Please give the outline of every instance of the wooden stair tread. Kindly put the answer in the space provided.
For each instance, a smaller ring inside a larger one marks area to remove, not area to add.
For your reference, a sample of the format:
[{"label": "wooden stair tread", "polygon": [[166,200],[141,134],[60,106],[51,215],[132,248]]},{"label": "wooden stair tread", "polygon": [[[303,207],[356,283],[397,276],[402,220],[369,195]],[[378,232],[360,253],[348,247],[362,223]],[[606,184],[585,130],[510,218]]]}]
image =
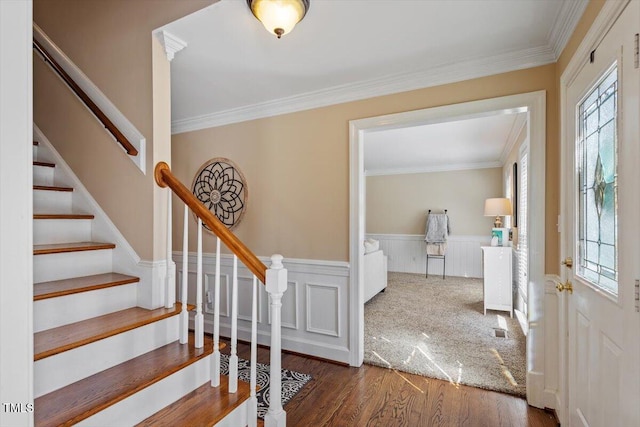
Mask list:
[{"label": "wooden stair tread", "polygon": [[33,141],[33,145],[35,146],[39,145],[39,142],[37,141]]},{"label": "wooden stair tread", "polygon": [[34,300],[39,300],[67,295],[89,291],[111,287],[138,282],[140,278],[117,273],[107,273],[101,274],[54,281],[44,282],[34,284]]},{"label": "wooden stair tread", "polygon": [[36,190],[51,191],[68,192],[72,192],[73,188],[69,187],[55,186],[35,185],[33,185],[33,189]]},{"label": "wooden stair tread", "polygon": [[137,425],[139,427],[152,426],[156,427],[165,426],[170,427],[179,425],[206,427],[215,425],[250,397],[250,385],[242,381],[238,381],[238,391],[233,394],[228,393],[228,376],[220,376],[220,387],[212,387],[208,382],[185,396],[169,405]]},{"label": "wooden stair tread", "polygon": [[112,336],[176,315],[180,313],[181,307],[179,302],[172,308],[162,308],[151,310],[135,307],[100,316],[39,332],[34,334],[34,360],[38,360]]},{"label": "wooden stair tread", "polygon": [[38,161],[33,161],[33,165],[35,166],[50,167],[55,167],[55,165],[54,163]]},{"label": "wooden stair tread", "polygon": [[97,242],[73,242],[69,243],[45,244],[38,245],[34,245],[33,255],[39,255],[72,252],[86,251],[107,249],[111,249],[115,248],[115,244],[111,243]]},{"label": "wooden stair tread", "polygon": [[55,219],[94,219],[94,215],[90,214],[52,214],[40,213],[38,214],[34,214],[33,217],[34,220]]},{"label": "wooden stair tread", "polygon": [[188,345],[183,345],[176,341],[130,360],[35,399],[35,425],[41,427],[50,426],[73,425],[157,382],[212,353],[212,339],[205,336],[204,348],[195,349],[191,337]]}]

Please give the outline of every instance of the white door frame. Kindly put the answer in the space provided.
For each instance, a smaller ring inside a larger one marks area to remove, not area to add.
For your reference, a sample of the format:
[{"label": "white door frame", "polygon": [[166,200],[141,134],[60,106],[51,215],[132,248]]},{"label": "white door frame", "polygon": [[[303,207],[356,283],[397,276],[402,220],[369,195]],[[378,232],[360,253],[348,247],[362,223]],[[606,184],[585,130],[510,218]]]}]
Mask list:
[{"label": "white door frame", "polygon": [[530,146],[529,195],[530,206],[529,215],[530,244],[529,249],[529,332],[527,338],[527,400],[532,406],[544,407],[544,376],[545,362],[544,317],[545,207],[546,91],[521,94],[418,110],[350,121],[350,290],[349,307],[350,365],[359,366],[363,363],[364,347],[363,257],[364,253],[363,241],[365,237],[364,144],[366,131],[405,127],[409,125],[429,124],[487,116],[501,111],[505,113],[524,111],[528,113],[528,126]]},{"label": "white door frame", "polygon": [[[606,2],[574,54],[560,78],[560,104],[561,182],[565,184],[560,187],[560,194],[561,234],[564,230],[569,205],[572,201],[573,188],[567,188],[569,174],[574,172],[563,167],[567,161],[567,156],[574,156],[574,141],[567,141],[567,129],[574,126],[574,117],[567,115],[567,91],[589,58],[589,54],[602,40],[630,0],[616,1]],[[559,326],[560,336],[566,338],[561,340],[558,350],[558,383],[560,387],[557,397],[558,401],[556,411],[560,424],[568,424],[568,366],[567,319],[568,303],[563,299],[562,304],[562,313],[559,317]],[[561,259],[565,259],[570,252],[566,246],[566,239],[560,238],[560,251]],[[566,271],[562,268],[561,275],[562,282],[566,281]]]},{"label": "white door frame", "polygon": [[32,153],[33,103],[32,0],[10,1],[0,1],[0,91],[2,95],[0,102],[0,210],[0,314],[0,334],[2,341],[0,352],[0,375],[2,382],[0,389],[0,402],[21,405],[25,412],[10,412],[3,407],[0,411],[0,425],[34,426],[32,407],[34,400],[33,373],[33,230]]}]

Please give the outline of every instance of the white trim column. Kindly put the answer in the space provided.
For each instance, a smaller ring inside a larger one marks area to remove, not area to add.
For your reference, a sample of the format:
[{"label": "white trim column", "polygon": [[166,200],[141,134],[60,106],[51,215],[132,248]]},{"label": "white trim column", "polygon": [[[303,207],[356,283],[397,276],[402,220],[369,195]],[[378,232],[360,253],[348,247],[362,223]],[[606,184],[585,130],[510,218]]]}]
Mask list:
[{"label": "white trim column", "polygon": [[[0,376],[2,380],[0,391],[0,425],[32,426],[34,404],[33,379],[33,265],[32,161],[33,118],[32,113],[32,0],[15,1],[0,1],[0,62],[2,69],[0,76],[0,123],[0,214],[0,332],[3,344],[0,348]],[[4,405],[9,403],[21,411],[6,410]]]}]

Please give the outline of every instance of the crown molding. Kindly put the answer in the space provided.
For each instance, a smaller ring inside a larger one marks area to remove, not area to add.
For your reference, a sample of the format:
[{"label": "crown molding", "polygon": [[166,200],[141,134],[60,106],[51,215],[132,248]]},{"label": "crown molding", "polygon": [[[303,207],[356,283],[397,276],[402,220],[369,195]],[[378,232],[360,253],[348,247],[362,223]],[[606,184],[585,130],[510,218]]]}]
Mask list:
[{"label": "crown molding", "polygon": [[401,73],[349,84],[341,85],[265,102],[172,121],[172,133],[176,134],[235,123],[269,117],[397,93],[447,84],[544,65],[556,62],[589,2],[585,0],[562,1],[561,8],[548,35],[548,44],[544,46],[509,52],[489,57],[480,57],[454,63],[437,65],[417,72]]},{"label": "crown molding", "polygon": [[176,134],[235,123],[280,115],[391,94],[446,84],[548,64],[556,61],[552,50],[546,46],[510,52],[488,57],[477,58],[465,61],[436,66],[416,72],[402,73],[350,84],[342,85],[289,97],[189,118],[172,121],[172,133]]},{"label": "crown molding", "polygon": [[518,115],[514,121],[502,152],[499,159],[501,164],[504,165],[520,134],[527,122],[526,116],[524,114]]},{"label": "crown molding", "polygon": [[176,53],[180,51],[186,47],[187,43],[170,33],[165,30],[161,30],[156,32],[156,36],[164,48],[167,58],[171,62],[174,58]]},{"label": "crown molding", "polygon": [[588,0],[576,0],[572,1],[565,1],[561,2],[561,7],[551,28],[547,37],[549,41],[549,45],[553,52],[556,59],[559,58],[567,43],[589,2]]},{"label": "crown molding", "polygon": [[392,175],[415,174],[424,173],[443,172],[482,169],[503,167],[502,162],[496,161],[494,162],[486,162],[468,163],[450,164],[424,167],[414,168],[396,168],[386,169],[364,170],[364,176],[383,176]]}]

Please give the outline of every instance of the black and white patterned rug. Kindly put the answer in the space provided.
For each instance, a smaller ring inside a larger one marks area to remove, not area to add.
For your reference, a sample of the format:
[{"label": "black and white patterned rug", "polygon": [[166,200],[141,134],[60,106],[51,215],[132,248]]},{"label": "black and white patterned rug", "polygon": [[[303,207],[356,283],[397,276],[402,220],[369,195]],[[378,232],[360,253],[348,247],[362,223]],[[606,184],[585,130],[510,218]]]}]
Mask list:
[{"label": "black and white patterned rug", "polygon": [[[257,414],[260,419],[264,419],[270,403],[270,387],[269,366],[261,363],[257,363],[256,370],[256,380],[258,388],[256,393],[257,403]],[[283,369],[281,371],[282,404],[283,406],[289,401],[303,388],[306,383],[312,379],[311,375]],[[250,362],[240,358],[238,360],[238,379],[250,384]],[[228,375],[229,356],[225,354],[221,354],[221,374]]]}]

